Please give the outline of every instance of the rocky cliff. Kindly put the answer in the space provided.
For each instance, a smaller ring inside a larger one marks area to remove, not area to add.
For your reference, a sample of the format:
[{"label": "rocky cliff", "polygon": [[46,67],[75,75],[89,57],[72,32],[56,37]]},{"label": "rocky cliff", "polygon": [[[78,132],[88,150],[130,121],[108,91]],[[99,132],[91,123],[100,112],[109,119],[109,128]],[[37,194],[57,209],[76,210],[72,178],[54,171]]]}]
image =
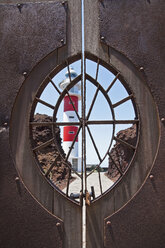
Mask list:
[{"label": "rocky cliff", "polygon": [[[134,150],[129,147],[118,142],[116,142],[110,153],[109,162],[108,172],[108,176],[112,179],[114,178],[117,179],[120,175],[119,171],[116,167],[115,164],[117,165],[122,172],[124,172],[128,166],[133,156],[134,152]],[[136,125],[133,125],[133,126],[124,130],[119,131],[116,136],[118,138],[134,146],[136,145],[137,140],[137,136]]]},{"label": "rocky cliff", "polygon": [[[52,143],[47,146],[43,148],[38,150],[36,153],[36,157],[42,170],[46,173],[49,168],[55,159],[55,157],[59,154],[58,151],[59,150],[64,156],[64,152],[61,145],[60,129],[56,127],[55,132],[57,142],[57,146],[53,143]],[[59,156],[56,164],[52,169],[49,175],[51,181],[59,187],[62,188],[65,186],[64,183],[66,180],[68,176],[68,171],[69,173],[68,167],[62,163],[62,162]],[[44,143],[53,138],[53,134],[52,127],[48,125],[49,126],[39,126],[33,127],[32,132],[32,147],[36,147]],[[34,122],[50,122],[52,121],[52,117],[42,114],[37,114],[35,115],[34,116]],[[58,149],[57,148],[58,145]]]}]

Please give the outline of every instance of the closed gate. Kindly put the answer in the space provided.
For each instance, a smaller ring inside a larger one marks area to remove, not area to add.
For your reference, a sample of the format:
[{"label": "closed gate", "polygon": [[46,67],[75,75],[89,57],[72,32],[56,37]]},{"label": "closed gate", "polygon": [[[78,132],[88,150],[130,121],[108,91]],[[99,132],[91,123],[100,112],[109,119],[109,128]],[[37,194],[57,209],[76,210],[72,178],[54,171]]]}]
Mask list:
[{"label": "closed gate", "polygon": [[[20,39],[20,47],[24,46],[20,56],[29,69],[22,71],[24,80],[15,101],[12,113],[10,137],[11,148],[17,170],[24,184],[32,195],[48,212],[56,217],[57,221],[56,225],[59,236],[59,247],[72,248],[82,247],[91,248],[116,247],[111,220],[111,216],[125,206],[141,188],[152,167],[156,154],[159,141],[159,125],[157,108],[149,89],[141,75],[143,68],[137,69],[123,54],[112,48],[110,27],[107,22],[109,11],[116,4],[109,0],[99,1],[84,0],[84,2],[71,0],[67,2],[55,1],[48,3],[31,3],[3,6],[5,13],[14,13],[14,18],[21,20],[21,26],[15,25],[14,32]],[[21,41],[22,32],[28,31],[27,19],[36,21],[26,34],[25,41]],[[64,181],[58,179],[57,175],[61,169],[66,176]],[[130,130],[133,140],[124,138]],[[44,140],[39,133],[44,130],[46,134]],[[39,19],[42,30],[38,29],[37,18]],[[128,161],[124,156],[125,150],[129,155]],[[113,155],[118,153],[118,161]],[[104,170],[109,170],[106,177]],[[80,9],[82,15],[83,25],[81,21]],[[29,40],[34,36],[34,41]],[[30,44],[25,44],[28,39]],[[111,172],[115,173],[114,178]]]}]

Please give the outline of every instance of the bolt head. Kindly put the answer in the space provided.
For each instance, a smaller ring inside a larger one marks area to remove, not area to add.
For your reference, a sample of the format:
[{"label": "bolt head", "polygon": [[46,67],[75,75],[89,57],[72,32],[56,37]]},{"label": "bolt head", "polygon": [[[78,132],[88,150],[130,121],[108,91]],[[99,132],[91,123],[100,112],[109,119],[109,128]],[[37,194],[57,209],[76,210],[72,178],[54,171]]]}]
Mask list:
[{"label": "bolt head", "polygon": [[105,37],[103,36],[101,36],[101,41],[104,41],[105,39]]},{"label": "bolt head", "polygon": [[109,221],[108,220],[106,224],[108,225],[106,226],[111,226],[111,222]]},{"label": "bolt head", "polygon": [[56,223],[57,228],[58,227],[62,225],[58,222],[59,223]]},{"label": "bolt head", "polygon": [[139,70],[139,71],[143,71],[144,69],[144,67],[140,67]]},{"label": "bolt head", "polygon": [[151,180],[152,178],[153,180],[154,176],[152,174],[149,176]]},{"label": "bolt head", "polygon": [[17,177],[16,176],[15,181],[19,181],[19,177]]},{"label": "bolt head", "polygon": [[165,122],[165,118],[161,118],[161,122]]},{"label": "bolt head", "polygon": [[61,43],[64,44],[64,39],[61,39]]},{"label": "bolt head", "polygon": [[27,76],[27,72],[25,70],[23,73],[24,78],[25,77]]}]

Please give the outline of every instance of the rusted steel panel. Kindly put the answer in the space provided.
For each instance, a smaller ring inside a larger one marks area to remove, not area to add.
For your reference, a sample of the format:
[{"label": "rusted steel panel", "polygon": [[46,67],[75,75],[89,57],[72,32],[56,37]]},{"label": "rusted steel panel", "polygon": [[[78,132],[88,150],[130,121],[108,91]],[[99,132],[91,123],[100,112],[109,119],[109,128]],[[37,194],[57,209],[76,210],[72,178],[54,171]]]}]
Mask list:
[{"label": "rusted steel panel", "polygon": [[0,247],[6,248],[15,247],[20,247],[29,248],[29,246],[34,248],[43,247],[47,247],[52,248],[57,247],[61,248],[61,242],[59,234],[56,227],[56,223],[61,222],[61,220],[52,216],[39,205],[27,191],[18,176],[13,165],[11,158],[8,152],[10,149],[8,141],[9,130],[8,126],[2,130],[1,126],[0,139],[0,186],[1,190],[0,197],[0,218],[1,222],[0,235]]},{"label": "rusted steel panel", "polygon": [[140,127],[139,142],[137,148],[136,154],[129,169],[120,182],[113,187],[113,189],[101,198],[91,203],[91,206],[87,208],[87,247],[91,248],[94,246],[99,248],[103,247],[104,233],[104,224],[103,220],[109,216],[110,216],[120,209],[126,204],[133,198],[145,181],[148,174],[152,167],[157,151],[159,143],[159,137],[160,133],[159,126],[158,114],[156,106],[152,96],[147,86],[141,78],[140,73],[136,69],[132,63],[124,56],[116,51],[115,50],[112,57],[112,50],[110,54],[112,65],[119,70],[128,84],[136,98],[136,103],[139,111],[140,121]]},{"label": "rusted steel panel", "polygon": [[[153,95],[156,101],[161,101],[163,104],[162,87],[164,83],[164,77],[163,72],[165,69],[165,30],[164,26],[165,6],[165,2],[162,0],[159,1],[155,0],[147,0],[133,1],[127,0],[119,1],[121,0],[114,1],[104,0],[99,2],[99,36],[100,42],[114,48],[122,53],[132,61],[138,68],[142,68],[142,73],[151,89]],[[164,111],[160,108],[158,103],[158,107],[160,112],[160,116],[164,118]],[[158,87],[158,81],[160,84]]]},{"label": "rusted steel panel", "polygon": [[96,55],[102,59],[107,62],[109,62],[108,49],[108,47],[106,46],[100,46],[100,42],[99,35],[100,37],[99,26],[99,10],[98,6],[99,2],[98,0],[84,0],[84,31],[85,41],[84,43],[85,51]]},{"label": "rusted steel panel", "polygon": [[[38,64],[33,70],[27,78],[22,86],[18,95],[15,102],[12,114],[10,129],[10,138],[11,148],[16,168],[25,185],[37,201],[52,214],[59,217],[60,219],[64,221],[64,247],[69,248],[69,247],[76,248],[77,246],[81,246],[81,234],[82,228],[81,211],[81,207],[68,199],[61,193],[52,187],[48,181],[44,177],[40,172],[33,155],[29,139],[29,127],[30,113],[33,102],[37,91],[44,79],[50,74],[52,70],[57,68],[58,62],[58,52],[56,51],[49,55]],[[75,228],[78,230],[78,233],[74,232]],[[78,56],[81,58],[81,55]]]},{"label": "rusted steel panel", "polygon": [[[4,157],[1,150],[5,147],[2,143],[0,148],[2,161],[0,169],[2,169],[1,179],[3,191],[3,201],[1,215],[4,231],[0,232],[0,246],[7,248],[12,246],[19,247],[29,247],[38,248],[39,246],[53,248],[71,247],[74,248],[81,247],[81,234],[82,228],[81,211],[81,207],[70,201],[55,189],[47,182],[38,169],[33,156],[32,151],[29,145],[29,117],[31,104],[37,89],[48,74],[58,65],[72,55],[76,55],[81,53],[81,15],[74,15],[80,10],[81,2],[72,0],[66,2],[57,0],[48,2],[43,1],[39,2],[33,1],[25,1],[20,5],[12,1],[12,4],[0,4],[0,17],[1,21],[0,28],[2,34],[1,45],[1,57],[0,80],[1,92],[0,107],[1,111],[0,116],[0,122],[9,122],[11,111],[13,107],[13,115],[11,127],[11,143],[14,160],[20,179],[15,181],[17,174],[14,170],[10,155],[9,149],[4,150]],[[4,144],[8,144],[8,134],[5,138]],[[22,139],[19,135],[20,130],[22,133]],[[67,38],[66,43],[66,31],[68,31]],[[58,227],[61,222],[62,229]],[[76,226],[78,234],[74,231]],[[18,240],[17,231],[20,235]],[[15,106],[13,105],[16,96]],[[1,168],[5,166],[5,171]],[[28,187],[28,192],[24,188]]]},{"label": "rusted steel panel", "polygon": [[[154,97],[153,105],[157,106],[160,112],[155,115],[150,115],[151,120],[149,129],[145,129],[143,125],[141,128],[142,132],[148,132],[145,136],[152,136],[151,144],[156,143],[156,138],[153,137],[153,133],[158,132],[157,138],[161,138],[159,148],[156,152],[157,158],[153,163],[152,176],[147,179],[143,178],[144,185],[140,192],[121,210],[111,217],[111,224],[113,235],[102,227],[106,233],[105,247],[114,247],[125,248],[131,246],[131,248],[146,247],[144,248],[155,247],[160,248],[164,246],[165,239],[164,230],[164,225],[165,219],[164,215],[165,199],[164,182],[165,178],[164,167],[164,155],[165,139],[164,124],[161,122],[161,134],[158,126],[153,129],[153,122],[155,118],[162,119],[165,115],[165,103],[164,99],[165,89],[164,79],[165,63],[165,50],[164,46],[165,42],[164,15],[165,1],[133,1],[129,0],[119,1],[112,1],[104,0],[98,2],[100,14],[98,17],[100,21],[100,29],[98,37],[100,41],[100,46],[107,46],[109,50],[109,61],[117,68],[120,64],[119,60],[123,56],[115,50],[118,50],[131,60],[140,72],[141,76]],[[99,212],[104,206],[92,206],[92,210],[88,209],[89,220],[87,226],[89,234],[91,228],[90,223],[92,223],[91,219],[97,223],[96,218]],[[145,150],[146,156],[146,162],[152,153],[150,148],[144,144],[139,155],[139,163],[143,164],[135,180],[136,182],[141,175],[146,163],[141,162],[141,157]],[[127,188],[127,182],[125,182],[125,190],[121,192],[117,190],[114,196],[115,205],[118,205],[130,192],[130,188]],[[143,116],[145,122],[149,121],[147,111]],[[107,209],[107,198],[105,198],[105,208],[103,212]],[[140,102],[140,106],[144,99],[142,94]],[[97,26],[94,22],[93,29]],[[114,204],[113,200],[108,204]],[[87,236],[89,240],[90,244],[90,237]]]},{"label": "rusted steel panel", "polygon": [[1,21],[0,25],[1,35],[1,48],[3,48],[3,54],[1,54],[1,60],[4,63],[9,61],[15,64],[15,66],[19,72],[30,71],[35,64],[40,61],[43,57],[57,48],[62,46],[66,44],[66,9],[61,2],[48,2],[46,3],[34,3],[10,4],[6,5],[4,4],[0,4],[0,15]]},{"label": "rusted steel panel", "polygon": [[[27,76],[34,66],[45,56],[59,47],[61,47],[66,44],[66,22],[67,8],[59,1],[57,2],[31,3],[13,4],[0,4],[0,54],[1,52],[0,61],[1,66],[0,69],[0,76],[1,92],[5,92],[1,96],[0,104],[1,114],[0,121],[2,121],[6,118],[8,119],[10,115],[10,109],[12,106],[15,95],[24,79],[24,76]],[[12,94],[10,94],[10,90],[12,90]]]}]

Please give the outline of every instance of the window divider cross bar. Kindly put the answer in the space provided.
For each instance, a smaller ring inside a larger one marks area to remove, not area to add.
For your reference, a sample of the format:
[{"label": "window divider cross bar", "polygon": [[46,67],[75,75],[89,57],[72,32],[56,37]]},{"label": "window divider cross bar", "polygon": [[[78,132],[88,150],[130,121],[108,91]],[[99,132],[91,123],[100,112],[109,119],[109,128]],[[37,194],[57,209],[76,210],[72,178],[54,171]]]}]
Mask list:
[{"label": "window divider cross bar", "polygon": [[36,101],[54,110],[54,106],[36,97],[36,99],[35,97]]},{"label": "window divider cross bar", "polygon": [[87,129],[91,139],[96,152],[100,162],[102,161],[101,157],[98,151],[96,144],[94,140],[91,132],[88,126],[87,125]]},{"label": "window divider cross bar", "polygon": [[113,108],[115,108],[129,100],[133,98],[133,94],[129,95],[129,96],[125,98],[120,101],[119,101],[111,106],[113,106]]},{"label": "window divider cross bar", "polygon": [[110,84],[106,91],[108,94],[109,91],[115,83],[117,80],[120,74],[119,72]]},{"label": "window divider cross bar", "polygon": [[48,78],[51,83],[59,94],[60,96],[61,94],[61,92],[57,87],[49,75]]},{"label": "window divider cross bar", "polygon": [[51,139],[38,146],[32,149],[34,150],[32,151],[36,151],[41,149],[51,144],[52,142],[53,144],[54,138]]},{"label": "window divider cross bar", "polygon": [[99,90],[99,83],[98,86],[92,101],[90,108],[88,112],[86,120],[87,119],[88,120],[92,110],[97,97]]},{"label": "window divider cross bar", "polygon": [[59,158],[59,155],[57,155],[54,162],[51,164],[49,168],[45,174],[45,177],[47,177],[50,173],[54,166],[56,166],[58,158]]},{"label": "window divider cross bar", "polygon": [[67,161],[69,157],[75,143],[77,137],[80,131],[81,127],[81,125],[78,129],[73,141],[70,148],[68,153],[65,159],[65,161]]}]

